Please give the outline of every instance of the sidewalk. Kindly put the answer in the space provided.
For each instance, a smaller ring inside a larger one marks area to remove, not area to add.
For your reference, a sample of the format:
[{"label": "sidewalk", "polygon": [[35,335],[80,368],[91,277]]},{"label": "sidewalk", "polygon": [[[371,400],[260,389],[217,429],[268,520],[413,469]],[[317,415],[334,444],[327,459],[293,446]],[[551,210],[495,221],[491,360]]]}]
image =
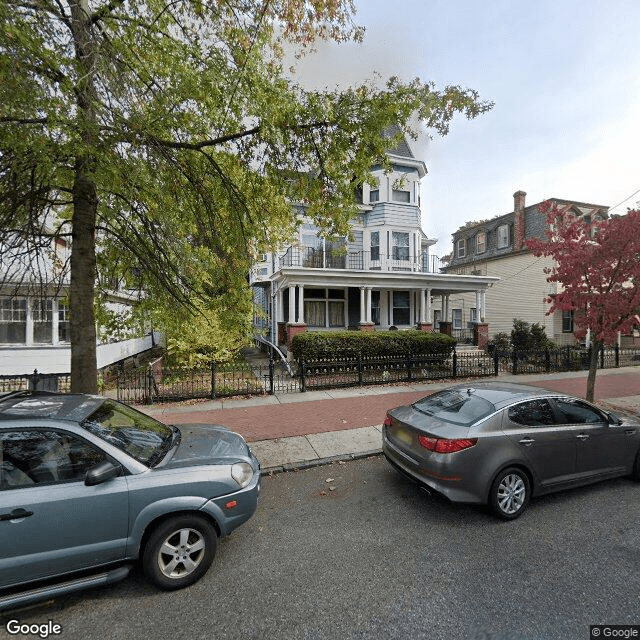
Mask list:
[{"label": "sidewalk", "polygon": [[[388,409],[413,402],[424,396],[463,380],[456,381],[411,383],[382,386],[358,387],[245,398],[234,398],[200,402],[164,404],[144,407],[143,411],[166,423],[178,424],[185,423],[222,424],[243,435],[259,459],[265,473],[305,468],[310,466],[380,454],[381,448],[381,426]],[[640,367],[598,370],[595,389],[596,402],[609,410],[640,412]],[[550,374],[513,375],[509,374],[484,379],[535,385],[581,397],[585,397],[587,371]],[[468,379],[470,387],[479,379]]]}]

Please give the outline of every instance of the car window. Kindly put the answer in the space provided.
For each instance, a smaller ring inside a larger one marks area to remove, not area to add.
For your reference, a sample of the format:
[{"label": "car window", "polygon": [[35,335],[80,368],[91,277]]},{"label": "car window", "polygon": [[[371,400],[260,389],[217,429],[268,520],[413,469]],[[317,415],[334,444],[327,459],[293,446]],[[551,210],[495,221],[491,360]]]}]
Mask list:
[{"label": "car window", "polygon": [[508,416],[511,421],[517,424],[528,426],[543,426],[556,424],[552,408],[546,399],[537,399],[523,402],[509,407],[508,412]]},{"label": "car window", "polygon": [[110,400],[106,400],[86,419],[80,425],[97,436],[115,446],[143,464],[149,464],[174,436],[174,429],[126,405]]},{"label": "car window", "polygon": [[413,404],[414,409],[440,420],[462,426],[468,426],[489,415],[496,410],[494,405],[486,400],[474,394],[472,389],[452,389],[439,392],[426,397]]},{"label": "car window", "polygon": [[562,424],[592,424],[606,422],[602,414],[592,407],[581,401],[568,399],[555,399],[555,404],[559,414],[559,419]]},{"label": "car window", "polygon": [[106,454],[82,439],[71,434],[54,430],[17,430],[3,432],[0,436],[0,490],[44,484],[83,481],[88,469],[106,459]]}]

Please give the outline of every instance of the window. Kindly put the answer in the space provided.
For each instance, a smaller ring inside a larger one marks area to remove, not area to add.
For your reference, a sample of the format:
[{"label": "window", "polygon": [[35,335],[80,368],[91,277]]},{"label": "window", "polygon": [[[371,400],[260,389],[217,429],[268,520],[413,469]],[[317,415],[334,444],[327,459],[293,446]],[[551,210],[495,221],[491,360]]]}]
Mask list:
[{"label": "window", "polygon": [[0,298],[0,343],[19,344],[24,344],[26,341],[26,299]]},{"label": "window", "polygon": [[454,329],[462,329],[462,309],[452,309],[452,324]]},{"label": "window", "polygon": [[599,413],[596,409],[585,403],[577,401],[555,399],[554,401],[560,416],[560,423],[565,424],[594,424],[607,422],[602,414]]},{"label": "window", "polygon": [[393,260],[405,261],[409,261],[409,247],[410,245],[408,232],[400,232],[392,231],[392,256]]},{"label": "window", "polygon": [[371,256],[371,260],[376,261],[380,259],[380,236],[379,231],[374,231],[370,233]]},{"label": "window", "polygon": [[33,328],[33,339],[34,343],[52,343],[53,315],[53,307],[52,300],[42,299],[35,299],[32,304]]},{"label": "window", "polygon": [[4,433],[0,445],[0,489],[12,489],[42,484],[84,481],[87,470],[106,459],[106,455],[82,439],[67,433],[50,430],[27,430]]},{"label": "window", "polygon": [[418,411],[432,417],[437,421],[442,421],[462,426],[469,426],[496,411],[494,405],[472,393],[450,389],[434,393],[412,405]]},{"label": "window", "polygon": [[70,335],[69,314],[68,305],[62,301],[58,301],[58,342],[70,342]]},{"label": "window", "polygon": [[393,189],[392,192],[392,200],[397,202],[410,203],[410,192],[405,190],[401,190]]},{"label": "window", "polygon": [[486,250],[486,232],[479,232],[476,237],[476,253],[484,253]]},{"label": "window", "polygon": [[393,325],[410,325],[410,297],[408,291],[393,291]]},{"label": "window", "polygon": [[459,239],[457,242],[457,256],[458,258],[462,258],[466,256],[466,243],[464,239]]},{"label": "window", "polygon": [[304,317],[306,324],[310,327],[345,327],[345,322],[344,314],[345,308],[345,294],[343,289],[316,289],[304,288]]},{"label": "window", "polygon": [[510,243],[509,232],[509,224],[502,224],[497,229],[497,245],[498,249],[504,248],[508,247]]},{"label": "window", "polygon": [[563,311],[562,316],[562,333],[573,333],[573,311]]},{"label": "window", "polygon": [[508,416],[511,421],[521,425],[530,426],[536,426],[553,425],[555,422],[553,411],[548,401],[543,399],[524,402],[510,407],[508,411]]},{"label": "window", "polygon": [[470,314],[469,321],[474,324],[478,323],[478,318],[477,309],[475,308],[470,308]]},{"label": "window", "polygon": [[379,190],[377,189],[375,190],[371,190],[369,195],[369,199],[370,203],[377,202],[379,201],[380,197]]}]

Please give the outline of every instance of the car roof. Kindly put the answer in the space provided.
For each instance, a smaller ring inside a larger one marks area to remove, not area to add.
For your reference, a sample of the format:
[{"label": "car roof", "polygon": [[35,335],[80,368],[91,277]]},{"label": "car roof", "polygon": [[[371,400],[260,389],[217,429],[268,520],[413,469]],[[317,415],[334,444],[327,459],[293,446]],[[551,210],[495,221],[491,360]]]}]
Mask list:
[{"label": "car roof", "polygon": [[105,397],[82,394],[67,394],[47,392],[35,392],[19,391],[0,396],[0,420],[14,420],[18,418],[32,418],[39,419],[52,418],[79,422],[83,420],[105,401]]},{"label": "car roof", "polygon": [[516,383],[504,382],[499,381],[483,382],[471,381],[468,383],[456,385],[456,388],[468,390],[471,393],[488,401],[498,409],[516,402],[528,399],[553,396],[554,397],[569,397],[561,392],[551,391],[541,387]]}]

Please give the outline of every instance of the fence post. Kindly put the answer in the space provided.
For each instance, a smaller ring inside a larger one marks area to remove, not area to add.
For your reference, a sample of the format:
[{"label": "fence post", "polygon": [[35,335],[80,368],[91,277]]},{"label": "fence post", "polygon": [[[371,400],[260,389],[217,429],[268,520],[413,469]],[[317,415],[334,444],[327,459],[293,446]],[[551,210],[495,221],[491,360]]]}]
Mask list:
[{"label": "fence post", "polygon": [[301,357],[299,365],[300,372],[301,386],[301,392],[306,392],[305,369],[305,363],[303,359]]},{"label": "fence post", "polygon": [[152,368],[149,366],[147,370],[147,376],[146,374],[147,382],[147,404],[153,404],[153,399],[154,381]]},{"label": "fence post", "polygon": [[457,375],[457,354],[454,347],[452,362],[452,378],[456,379]]},{"label": "fence post", "polygon": [[358,381],[359,385],[363,385],[363,365],[362,356],[362,352],[361,348],[358,352]]},{"label": "fence post", "polygon": [[269,360],[269,372],[270,390],[269,392],[271,396],[272,395],[274,394],[274,360],[272,354]]},{"label": "fence post", "polygon": [[34,369],[34,373],[29,376],[30,391],[36,391],[38,382],[39,382],[40,378],[40,376],[37,369]]},{"label": "fence post", "polygon": [[412,381],[412,357],[411,353],[407,353],[406,359],[407,375],[407,379],[408,381]]},{"label": "fence post", "polygon": [[545,351],[545,370],[548,374],[549,373],[551,369],[551,363],[550,352],[548,348],[546,348]]},{"label": "fence post", "polygon": [[512,352],[512,374],[517,374],[518,358],[517,352],[515,348],[514,348]]},{"label": "fence post", "polygon": [[620,364],[620,360],[619,345],[615,344],[614,348],[615,356],[615,367],[619,369]]},{"label": "fence post", "polygon": [[211,361],[211,399],[215,399],[216,395],[216,374],[217,366],[215,361]]},{"label": "fence post", "polygon": [[603,369],[604,369],[604,343],[601,347],[600,352],[600,368]]},{"label": "fence post", "polygon": [[494,366],[494,373],[495,377],[498,377],[499,373],[499,360],[498,351],[499,350],[495,349],[493,354]]}]

